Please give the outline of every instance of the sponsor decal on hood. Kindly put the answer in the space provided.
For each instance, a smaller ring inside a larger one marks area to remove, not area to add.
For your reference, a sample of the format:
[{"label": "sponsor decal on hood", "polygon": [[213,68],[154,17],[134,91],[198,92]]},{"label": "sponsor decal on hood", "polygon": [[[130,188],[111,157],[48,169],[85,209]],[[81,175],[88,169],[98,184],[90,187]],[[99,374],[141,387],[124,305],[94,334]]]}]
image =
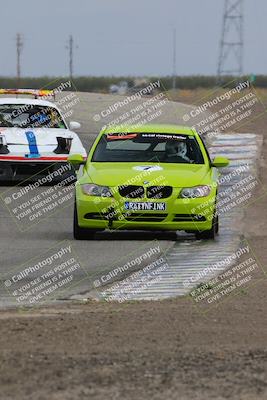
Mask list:
[{"label": "sponsor decal on hood", "polygon": [[164,169],[160,166],[158,165],[154,165],[148,166],[150,165],[145,165],[143,166],[137,166],[133,167],[134,170],[139,171],[160,171]]}]

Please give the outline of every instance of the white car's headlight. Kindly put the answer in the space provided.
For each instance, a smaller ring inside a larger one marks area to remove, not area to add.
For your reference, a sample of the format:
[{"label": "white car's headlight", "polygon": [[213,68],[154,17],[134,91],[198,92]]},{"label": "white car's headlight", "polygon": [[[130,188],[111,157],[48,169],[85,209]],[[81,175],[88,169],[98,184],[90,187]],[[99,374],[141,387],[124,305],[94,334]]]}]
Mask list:
[{"label": "white car's headlight", "polygon": [[180,196],[178,197],[187,198],[195,198],[206,197],[210,194],[211,190],[211,187],[207,185],[203,186],[199,186],[188,188],[183,188],[180,193]]},{"label": "white car's headlight", "polygon": [[109,187],[97,185],[95,184],[82,184],[81,187],[82,191],[85,195],[103,197],[112,197],[112,194]]}]

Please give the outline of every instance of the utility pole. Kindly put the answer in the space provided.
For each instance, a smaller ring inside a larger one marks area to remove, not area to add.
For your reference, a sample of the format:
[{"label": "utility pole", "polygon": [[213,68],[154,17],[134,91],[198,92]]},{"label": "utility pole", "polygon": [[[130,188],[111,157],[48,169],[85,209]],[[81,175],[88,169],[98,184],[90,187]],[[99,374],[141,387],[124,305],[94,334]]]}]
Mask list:
[{"label": "utility pole", "polygon": [[217,79],[219,84],[223,75],[234,75],[241,76],[243,73],[243,55],[244,41],[243,24],[244,20],[243,13],[244,0],[225,0],[224,6],[223,25],[220,45],[220,49],[217,73]]},{"label": "utility pole", "polygon": [[23,46],[23,42],[22,37],[20,33],[17,33],[16,39],[16,43],[17,61],[17,85],[18,89],[20,87],[21,75],[21,54]]},{"label": "utility pole", "polygon": [[173,89],[176,89],[176,29],[174,29],[173,32],[173,74],[172,85]]},{"label": "utility pole", "polygon": [[[69,72],[70,80],[74,79],[73,78],[73,66],[74,48],[74,42],[73,35],[70,35],[69,38],[68,44],[66,48],[69,50]],[[76,48],[78,48],[77,45]]]}]

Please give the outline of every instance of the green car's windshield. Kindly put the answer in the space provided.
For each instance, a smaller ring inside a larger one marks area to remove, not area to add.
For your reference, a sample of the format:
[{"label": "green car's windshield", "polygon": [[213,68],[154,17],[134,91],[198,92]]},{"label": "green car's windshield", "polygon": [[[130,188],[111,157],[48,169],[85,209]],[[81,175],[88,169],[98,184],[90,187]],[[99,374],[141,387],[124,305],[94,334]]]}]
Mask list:
[{"label": "green car's windshield", "polygon": [[204,164],[203,156],[200,147],[194,135],[154,133],[112,133],[102,136],[94,152],[92,162],[158,162],[171,163]]},{"label": "green car's windshield", "polygon": [[29,104],[22,105],[18,104],[0,104],[0,127],[32,128],[61,128],[66,129],[66,126],[59,112],[55,108],[46,106],[41,106]]}]

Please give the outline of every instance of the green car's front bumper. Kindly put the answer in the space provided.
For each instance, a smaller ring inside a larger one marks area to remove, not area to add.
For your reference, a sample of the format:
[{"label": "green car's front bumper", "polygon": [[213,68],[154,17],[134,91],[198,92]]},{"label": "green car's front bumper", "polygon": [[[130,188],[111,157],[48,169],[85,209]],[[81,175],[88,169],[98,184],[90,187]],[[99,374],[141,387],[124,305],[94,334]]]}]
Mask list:
[{"label": "green car's front bumper", "polygon": [[[82,191],[79,183],[76,187],[76,200],[78,221],[78,225],[82,228],[88,228],[94,230],[102,230],[108,228],[116,230],[122,229],[129,230],[182,230],[194,232],[208,230],[212,229],[212,222],[215,211],[216,197],[216,189],[212,189],[210,195],[206,197],[190,199],[179,198],[180,188],[174,188],[171,196],[163,199],[150,199],[146,198],[138,199],[130,199],[124,198],[117,194],[110,198],[103,198],[85,195]],[[166,211],[131,211],[127,216],[127,211],[124,204],[129,201],[132,202],[153,202],[166,203]]]}]

